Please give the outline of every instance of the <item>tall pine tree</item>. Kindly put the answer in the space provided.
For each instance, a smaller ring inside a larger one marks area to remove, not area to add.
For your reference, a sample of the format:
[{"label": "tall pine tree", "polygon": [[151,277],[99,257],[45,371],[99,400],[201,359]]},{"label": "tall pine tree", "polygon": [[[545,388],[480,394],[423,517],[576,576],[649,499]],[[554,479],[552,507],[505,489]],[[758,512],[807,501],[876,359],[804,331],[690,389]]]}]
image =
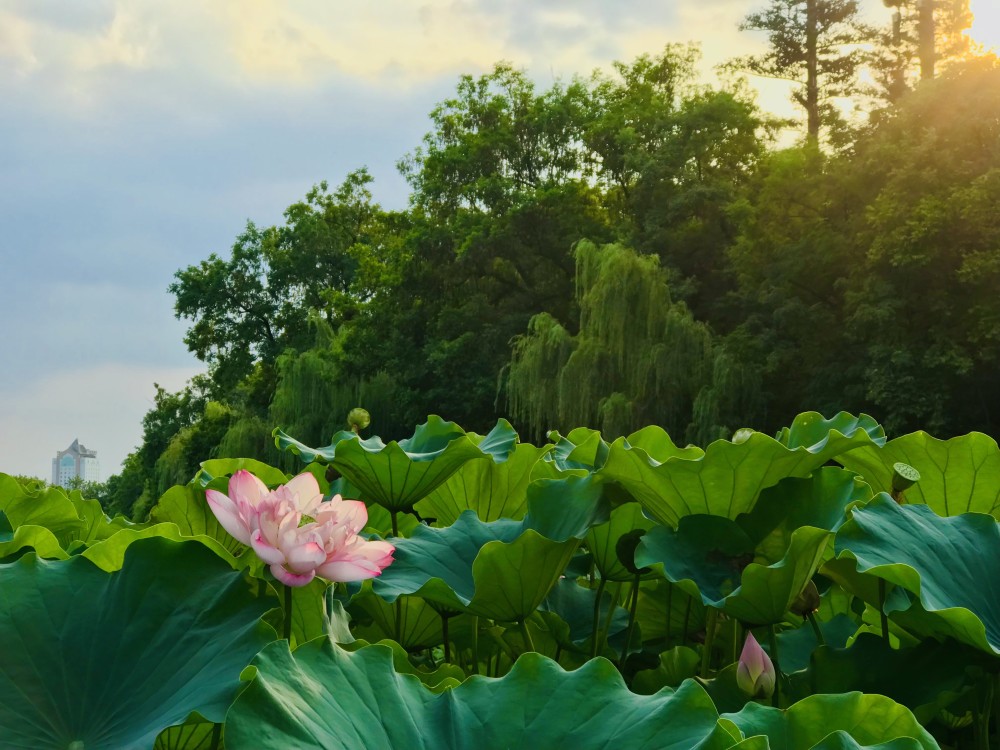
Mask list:
[{"label": "tall pine tree", "polygon": [[833,99],[856,94],[858,71],[864,60],[863,45],[871,41],[874,31],[859,20],[859,6],[857,0],[769,0],[767,7],[749,14],[741,25],[741,30],[762,31],[767,34],[769,47],[765,53],[734,59],[732,66],[760,76],[794,82],[793,100],[806,111],[807,135],[810,142],[818,143],[822,127],[830,125],[838,119]]}]

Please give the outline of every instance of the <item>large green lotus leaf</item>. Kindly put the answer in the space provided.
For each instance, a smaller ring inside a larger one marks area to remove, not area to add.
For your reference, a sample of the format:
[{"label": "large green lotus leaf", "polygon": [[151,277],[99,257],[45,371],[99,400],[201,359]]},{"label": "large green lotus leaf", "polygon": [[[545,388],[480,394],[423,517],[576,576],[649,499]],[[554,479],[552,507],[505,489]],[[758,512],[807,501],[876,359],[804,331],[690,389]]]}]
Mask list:
[{"label": "large green lotus leaf", "polygon": [[[414,675],[428,688],[434,692],[439,693],[456,686],[465,680],[466,676],[464,671],[453,664],[443,663],[432,671],[419,668],[412,663],[406,650],[396,642],[392,640],[384,639],[377,644],[391,650],[393,658],[393,668],[397,673]],[[356,640],[346,644],[340,642],[340,647],[346,651],[353,652],[373,645],[363,640]]]},{"label": "large green lotus leaf", "polygon": [[835,532],[847,519],[847,512],[852,506],[869,501],[873,495],[871,488],[852,472],[834,467],[823,467],[805,478],[787,478],[762,492],[753,510],[736,518],[736,522],[746,533],[753,543],[757,554],[770,562],[777,562],[784,556],[790,544],[793,532],[800,527],[810,527]]},{"label": "large green lotus leaf", "polygon": [[[397,640],[405,649],[413,651],[434,647],[443,643],[443,633],[440,613],[424,599],[416,596],[401,596],[391,603],[374,594],[368,584],[351,600],[348,610],[353,620],[353,633],[357,638],[372,642],[388,639]],[[397,616],[399,625],[397,634]]]},{"label": "large green lotus leaf", "polygon": [[473,677],[438,696],[425,688],[415,676],[393,672],[391,651],[375,645],[349,654],[327,641],[313,641],[291,654],[283,642],[270,645],[255,659],[256,677],[231,708],[225,725],[228,750],[276,750],[324,748],[488,750],[518,747],[547,748],[662,748],[666,750],[731,747],[736,742],[719,725],[714,705],[700,686],[691,681],[673,693],[666,691],[654,696],[632,695],[611,663],[599,658],[570,673],[538,654],[523,655],[504,679]]},{"label": "large green lotus leaf", "polygon": [[390,602],[402,594],[415,594],[443,606],[505,622],[522,620],[537,608],[566,567],[587,530],[607,517],[600,483],[589,476],[555,480],[539,480],[528,486],[528,513],[521,522],[507,519],[484,523],[471,511],[464,512],[455,523],[443,529],[422,526],[415,529],[410,538],[396,540],[394,562],[373,584],[374,592]]},{"label": "large green lotus leaf", "polygon": [[861,474],[876,491],[892,492],[893,463],[901,462],[910,465],[920,473],[920,481],[905,491],[906,502],[926,504],[940,515],[948,516],[968,512],[986,513],[1000,519],[1000,449],[994,439],[982,433],[972,433],[945,441],[934,438],[921,431],[890,440],[884,447],[864,446],[838,456],[837,461],[846,467]]},{"label": "large green lotus leaf", "polygon": [[161,729],[184,721],[193,710],[213,721],[221,721],[238,688],[240,671],[276,634],[259,618],[278,603],[270,598],[259,599],[250,592],[245,578],[201,544],[156,538],[137,542],[128,549],[121,572],[107,573],[80,555],[64,561],[43,561],[30,554],[0,568],[0,641],[5,645],[0,667],[0,731],[3,747],[12,750],[63,750],[80,747],[89,750],[126,750],[151,747]]},{"label": "large green lotus leaf", "polygon": [[106,539],[123,529],[130,529],[141,528],[146,524],[138,524],[133,522],[121,515],[110,518],[105,514],[101,505],[97,500],[85,499],[79,491],[72,491],[69,497],[83,523],[82,527],[75,534],[76,539],[84,543],[89,544]]},{"label": "large green lotus leaf", "polygon": [[655,524],[643,515],[641,506],[637,503],[627,503],[611,511],[609,521],[594,527],[587,532],[585,543],[592,554],[594,563],[603,578],[610,581],[630,581],[635,577],[620,560],[617,551],[617,544],[623,536],[636,529],[649,531]]},{"label": "large green lotus leaf", "polygon": [[485,437],[466,432],[455,424],[431,414],[426,423],[419,425],[412,437],[386,444],[377,436],[362,440],[354,432],[342,431],[335,434],[330,445],[319,449],[309,448],[279,430],[274,432],[277,448],[298,454],[307,464],[317,460],[328,463],[361,489],[365,497],[395,511],[408,511],[420,500],[446,481],[465,463],[475,459],[506,460],[516,444],[517,436],[510,424],[503,420]]},{"label": "large green lotus leaf", "polygon": [[[133,543],[141,540],[159,538],[176,542],[190,540],[198,542],[212,551],[232,568],[238,567],[242,561],[235,558],[216,540],[210,537],[201,535],[191,536],[183,533],[174,523],[159,523],[148,527],[133,529],[123,529],[107,539],[90,546],[80,554],[102,569],[109,572],[121,569],[128,550]],[[243,560],[244,564],[250,560]]]},{"label": "large green lotus leaf", "polygon": [[720,440],[711,443],[703,454],[692,449],[677,449],[664,432],[658,444],[650,428],[641,432],[642,440],[633,436],[616,440],[611,447],[607,462],[599,474],[606,479],[616,482],[641,503],[649,514],[662,524],[675,527],[682,517],[695,514],[710,514],[733,519],[752,508],[761,491],[787,477],[804,477],[845,451],[864,445],[882,445],[885,439],[883,429],[866,414],[857,418],[843,411],[829,420],[812,411],[797,416],[791,427],[783,430],[777,439],[755,432],[738,434],[733,441]]},{"label": "large green lotus leaf", "polygon": [[349,618],[341,603],[332,596],[332,585],[321,578],[316,578],[306,586],[292,587],[292,647],[294,648],[307,641],[323,636],[331,638],[337,642],[349,642],[353,640],[349,625]]},{"label": "large green lotus leaf", "polygon": [[[560,578],[540,606],[539,615],[552,633],[559,646],[566,649],[589,653],[590,644],[593,633],[593,622],[597,593],[596,589],[587,588],[568,578]],[[609,624],[608,635],[613,636],[627,630],[628,612],[617,604],[608,622],[609,609],[612,603],[611,593],[605,590],[602,594],[598,612],[599,627],[603,628],[605,621]]]},{"label": "large green lotus leaf", "polygon": [[677,687],[685,680],[698,674],[701,659],[701,655],[695,650],[685,646],[679,646],[664,651],[659,654],[659,664],[655,669],[641,670],[636,674],[630,689],[639,694],[650,695],[665,687]]},{"label": "large green lotus leaf", "polygon": [[479,520],[472,511],[467,511],[450,527],[439,529],[424,526],[416,529],[411,538],[396,540],[395,562],[372,584],[374,592],[389,602],[401,595],[414,594],[443,606],[503,621],[521,620],[536,609],[571,559],[580,540],[553,541],[530,529],[525,530],[521,522],[502,520],[486,524]]},{"label": "large green lotus leaf", "polygon": [[224,747],[223,740],[222,723],[217,724],[206,720],[195,712],[182,724],[170,727],[162,731],[157,737],[152,750],[220,750]]},{"label": "large green lotus leaf", "polygon": [[560,478],[568,476],[583,476],[594,472],[603,466],[607,458],[609,446],[603,439],[599,431],[589,428],[579,427],[570,431],[565,437],[557,431],[550,432],[548,436],[552,443],[550,452],[545,454],[542,461],[537,465],[532,475],[532,479],[553,478]]},{"label": "large green lotus leaf", "polygon": [[467,462],[446,481],[423,498],[415,507],[422,517],[435,519],[438,526],[451,525],[465,510],[474,510],[482,521],[492,521],[502,518],[521,519],[527,511],[527,491],[533,467],[545,453],[551,450],[551,446],[538,447],[528,444],[517,444],[506,460],[499,461],[477,460]]},{"label": "large green lotus leaf", "polygon": [[[995,655],[1000,655],[1000,576],[1000,524],[990,515],[972,513],[942,518],[926,505],[899,505],[883,492],[866,506],[855,510],[852,519],[839,530],[835,543],[839,561],[853,558],[857,572],[872,578],[881,578],[895,586],[886,599],[884,611],[905,628],[933,637],[949,637]],[[879,601],[869,586],[854,592],[876,606]],[[846,578],[840,582],[850,588],[853,580]]]},{"label": "large green lotus leaf", "polygon": [[[784,630],[776,636],[782,671],[787,674],[807,669],[814,653],[820,645],[813,628],[804,621],[798,628]],[[832,648],[844,648],[858,634],[859,624],[852,618],[844,614],[837,614],[828,621],[816,616],[816,626],[820,629],[825,645]],[[855,685],[840,691],[811,691],[814,692],[845,692],[861,688]],[[816,615],[822,615],[822,608]],[[864,690],[861,692],[881,692]],[[766,650],[770,650],[765,641]]]},{"label": "large green lotus leaf", "polygon": [[609,520],[611,507],[604,497],[605,484],[593,475],[581,476],[570,476],[560,479],[545,479],[533,481],[528,487],[527,498],[528,511],[523,520],[524,529],[531,529],[548,538],[557,541],[564,541],[572,538],[583,539],[590,529]]},{"label": "large green lotus leaf", "polygon": [[644,640],[661,640],[669,645],[680,645],[693,640],[692,636],[704,630],[706,617],[706,608],[698,594],[692,596],[680,587],[664,579],[659,579],[640,587],[637,611],[637,618]]},{"label": "large green lotus leaf", "polygon": [[[938,745],[907,708],[881,695],[867,695],[857,692],[838,695],[814,695],[794,704],[784,710],[749,702],[739,713],[723,714],[723,720],[731,721],[746,736],[764,735],[768,738],[770,750],[810,750],[817,747],[830,748],[871,747],[894,741],[905,740],[892,746],[894,750],[939,750]],[[843,744],[845,737],[829,745],[828,736],[841,731],[852,739],[855,744]]]},{"label": "large green lotus leaf", "polygon": [[[929,723],[941,709],[949,705],[971,685],[968,671],[975,664],[977,652],[956,646],[954,642],[925,641],[912,648],[892,649],[881,636],[863,632],[849,647],[821,646],[814,651],[806,669],[791,675],[791,691],[803,697],[813,693],[833,694],[854,691],[884,695],[909,708],[923,725]],[[789,671],[787,649],[780,652],[783,671]]]},{"label": "large green lotus leaf", "polygon": [[221,477],[228,477],[240,470],[247,470],[271,488],[289,481],[289,476],[280,470],[261,461],[249,458],[220,458],[203,461],[200,465],[200,469],[192,480],[192,484],[197,484],[203,488],[213,481]]},{"label": "large green lotus leaf", "polygon": [[826,530],[805,526],[794,530],[784,555],[778,562],[767,564],[754,562],[754,542],[737,523],[719,516],[693,515],[682,518],[676,530],[660,526],[643,536],[636,551],[635,562],[637,566],[661,566],[664,576],[692,596],[699,596],[705,605],[719,609],[745,623],[756,625],[780,622],[818,568],[832,533]]},{"label": "large green lotus leaf", "polygon": [[0,512],[4,513],[14,529],[23,525],[41,526],[47,528],[65,545],[77,537],[85,525],[69,497],[59,488],[55,487],[25,489],[11,476],[0,473]]},{"label": "large green lotus leaf", "polygon": [[[232,555],[238,555],[247,548],[224,529],[212,511],[205,498],[205,490],[193,484],[173,486],[163,494],[150,512],[150,522],[155,524],[164,523],[174,524],[186,536],[205,536],[215,540]],[[224,479],[222,487],[216,487],[225,494],[226,490]]]},{"label": "large green lotus leaf", "polygon": [[57,559],[66,559],[68,555],[54,535],[46,528],[39,526],[26,525],[13,529],[5,514],[0,511],[0,561],[13,557],[23,550],[33,550],[38,557]]}]

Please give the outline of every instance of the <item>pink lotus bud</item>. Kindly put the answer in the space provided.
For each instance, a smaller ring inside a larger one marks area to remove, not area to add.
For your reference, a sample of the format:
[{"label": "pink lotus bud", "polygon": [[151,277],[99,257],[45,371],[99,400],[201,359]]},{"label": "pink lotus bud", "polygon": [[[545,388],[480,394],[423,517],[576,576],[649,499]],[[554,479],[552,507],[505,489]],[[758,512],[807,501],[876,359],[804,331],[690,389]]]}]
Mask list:
[{"label": "pink lotus bud", "polygon": [[753,698],[770,698],[774,691],[776,676],[772,661],[749,631],[738,663],[736,676],[738,687]]}]

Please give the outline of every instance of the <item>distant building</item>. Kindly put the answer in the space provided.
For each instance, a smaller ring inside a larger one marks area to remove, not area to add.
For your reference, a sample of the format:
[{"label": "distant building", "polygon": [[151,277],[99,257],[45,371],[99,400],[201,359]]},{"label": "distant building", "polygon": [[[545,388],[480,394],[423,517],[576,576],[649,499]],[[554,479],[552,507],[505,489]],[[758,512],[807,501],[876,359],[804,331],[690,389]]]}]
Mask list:
[{"label": "distant building", "polygon": [[76,439],[66,450],[58,452],[52,462],[52,483],[65,487],[74,479],[78,478],[85,482],[99,482],[99,467],[96,451],[88,449]]}]

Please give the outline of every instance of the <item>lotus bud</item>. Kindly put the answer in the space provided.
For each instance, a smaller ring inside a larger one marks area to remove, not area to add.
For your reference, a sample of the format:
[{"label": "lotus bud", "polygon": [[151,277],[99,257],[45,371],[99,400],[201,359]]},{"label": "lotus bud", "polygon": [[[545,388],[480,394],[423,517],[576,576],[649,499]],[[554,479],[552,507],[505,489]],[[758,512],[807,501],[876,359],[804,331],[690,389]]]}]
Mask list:
[{"label": "lotus bud", "polygon": [[349,412],[347,420],[350,428],[356,434],[370,425],[371,420],[369,412],[362,408],[358,407],[353,409]]},{"label": "lotus bud", "polygon": [[790,607],[790,611],[799,616],[804,617],[818,610],[820,605],[820,595],[814,582],[810,580],[803,589]]},{"label": "lotus bud", "polygon": [[776,675],[772,661],[753,636],[752,633],[748,633],[737,667],[736,680],[740,689],[752,698],[770,698],[774,692]]}]

